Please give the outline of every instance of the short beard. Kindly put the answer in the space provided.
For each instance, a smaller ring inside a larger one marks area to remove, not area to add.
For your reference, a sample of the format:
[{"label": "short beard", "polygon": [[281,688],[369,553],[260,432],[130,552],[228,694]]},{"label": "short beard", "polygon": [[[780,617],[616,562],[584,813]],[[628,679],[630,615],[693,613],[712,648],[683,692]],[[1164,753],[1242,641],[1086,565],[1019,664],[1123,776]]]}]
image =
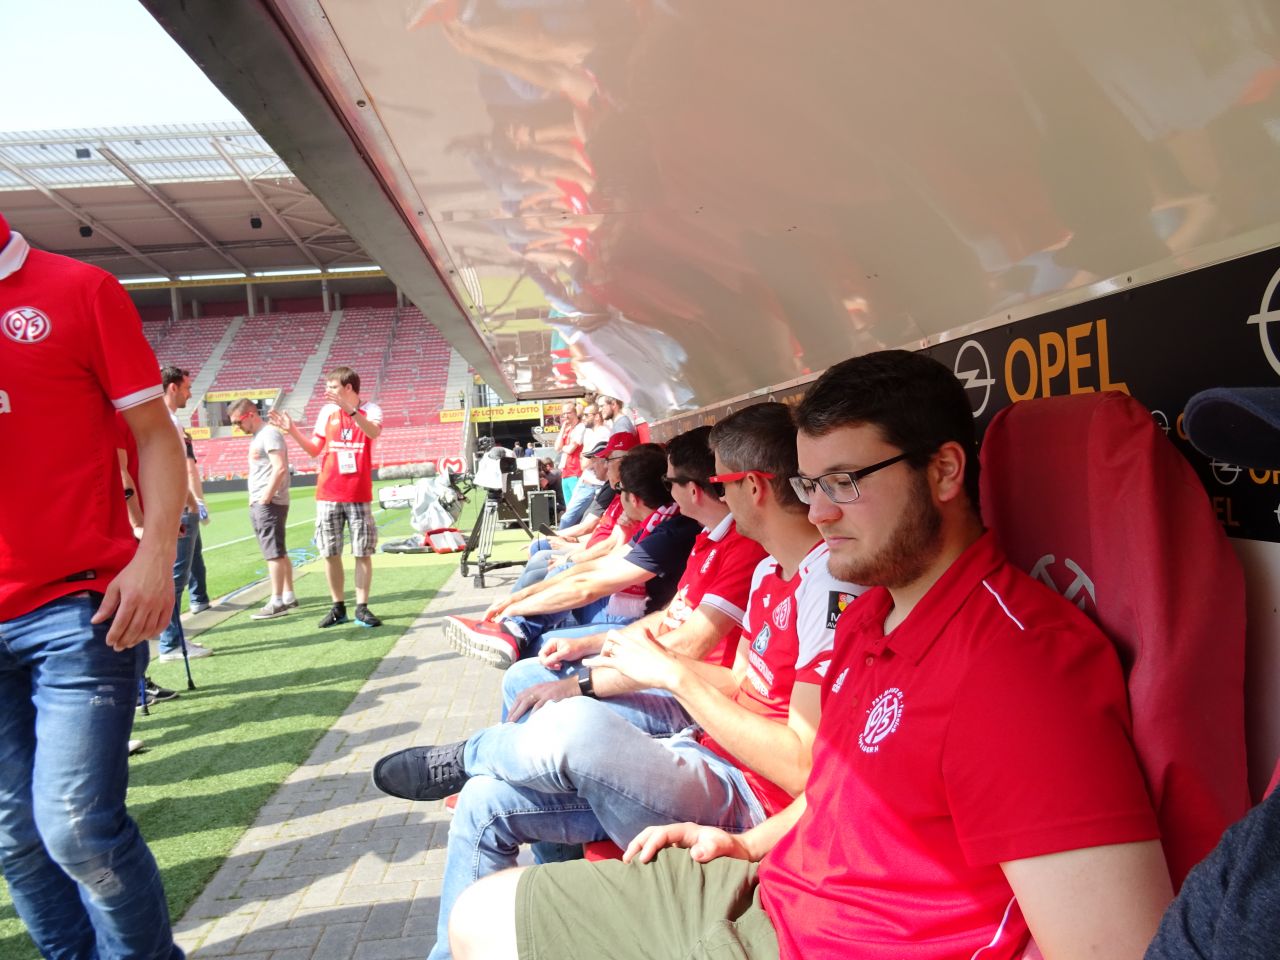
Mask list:
[{"label": "short beard", "polygon": [[908,585],[921,578],[940,553],[942,517],[932,500],[930,488],[923,472],[913,472],[912,488],[908,506],[884,547],[873,556],[844,560],[831,554],[828,565],[830,572],[841,580],[866,586],[881,586],[892,589]]}]

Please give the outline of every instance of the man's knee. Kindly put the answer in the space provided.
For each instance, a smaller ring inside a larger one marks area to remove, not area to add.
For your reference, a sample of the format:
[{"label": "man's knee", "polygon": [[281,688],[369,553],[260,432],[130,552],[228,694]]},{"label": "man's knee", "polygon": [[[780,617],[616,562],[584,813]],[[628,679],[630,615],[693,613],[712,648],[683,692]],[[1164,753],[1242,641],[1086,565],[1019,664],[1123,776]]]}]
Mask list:
[{"label": "man's knee", "polygon": [[558,675],[545,667],[535,657],[515,662],[505,673],[502,684],[504,703],[510,704],[520,692],[536,684],[558,679]]},{"label": "man's knee", "polygon": [[73,879],[84,885],[93,894],[107,898],[120,892],[120,877],[114,866],[128,851],[130,844],[141,841],[136,829],[121,810],[118,816],[109,816],[99,809],[80,804],[59,805],[56,811],[37,811],[37,823],[40,835],[51,859]]},{"label": "man's knee", "polygon": [[517,957],[515,925],[516,888],[524,868],[514,868],[483,878],[463,891],[455,903],[449,921],[449,938],[453,956],[458,960],[481,958],[488,960],[504,960]]}]

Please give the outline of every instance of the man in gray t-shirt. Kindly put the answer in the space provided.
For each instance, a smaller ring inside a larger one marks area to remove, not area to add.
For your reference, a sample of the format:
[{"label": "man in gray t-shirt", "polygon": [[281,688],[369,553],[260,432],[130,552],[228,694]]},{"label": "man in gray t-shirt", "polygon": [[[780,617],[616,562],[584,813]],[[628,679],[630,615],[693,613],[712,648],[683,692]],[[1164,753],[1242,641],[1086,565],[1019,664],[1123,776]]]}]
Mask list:
[{"label": "man in gray t-shirt", "polygon": [[249,466],[248,485],[251,523],[268,567],[273,595],[260,611],[251,615],[251,619],[273,619],[284,615],[298,604],[293,589],[292,563],[284,543],[289,501],[288,451],[283,433],[264,421],[254,403],[247,399],[240,399],[231,406],[229,413],[232,424],[253,436],[249,449]]}]

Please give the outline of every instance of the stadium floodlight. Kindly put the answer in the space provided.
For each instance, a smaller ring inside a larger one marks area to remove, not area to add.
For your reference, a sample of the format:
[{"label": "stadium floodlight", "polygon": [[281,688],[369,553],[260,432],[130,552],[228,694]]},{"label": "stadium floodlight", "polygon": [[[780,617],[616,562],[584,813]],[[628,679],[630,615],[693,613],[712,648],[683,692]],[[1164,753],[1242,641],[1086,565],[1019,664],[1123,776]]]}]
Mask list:
[{"label": "stadium floodlight", "polygon": [[313,275],[320,274],[322,271],[318,268],[289,268],[283,269],[256,271],[252,274],[256,277],[269,277],[290,276]]},{"label": "stadium floodlight", "polygon": [[330,274],[337,273],[346,273],[372,271],[380,271],[381,267],[375,264],[368,264],[370,265],[330,267],[325,271]]},{"label": "stadium floodlight", "polygon": [[140,277],[119,278],[119,282],[123,285],[146,283],[154,283],[167,282],[170,278],[163,276],[144,276]]},{"label": "stadium floodlight", "polygon": [[181,281],[192,281],[247,278],[245,272],[223,272],[221,273],[211,273],[179,275],[178,279]]}]

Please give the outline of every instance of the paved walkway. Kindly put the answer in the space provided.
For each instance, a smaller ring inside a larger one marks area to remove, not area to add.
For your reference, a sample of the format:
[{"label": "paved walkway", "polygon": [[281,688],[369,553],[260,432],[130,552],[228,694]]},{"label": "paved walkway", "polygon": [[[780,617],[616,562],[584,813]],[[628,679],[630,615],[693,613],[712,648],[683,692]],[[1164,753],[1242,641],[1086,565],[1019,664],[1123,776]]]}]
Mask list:
[{"label": "paved walkway", "polygon": [[455,573],[386,657],[306,762],[288,777],[175,928],[179,944],[195,958],[231,957],[248,960],[422,960],[433,945],[449,820],[441,803],[415,803],[387,797],[373,786],[368,775],[375,761],[386,752],[416,744],[456,741],[499,717],[501,673],[491,667],[452,652],[436,623],[441,616],[480,610],[500,591],[507,592],[518,570],[489,572],[483,591]]}]

